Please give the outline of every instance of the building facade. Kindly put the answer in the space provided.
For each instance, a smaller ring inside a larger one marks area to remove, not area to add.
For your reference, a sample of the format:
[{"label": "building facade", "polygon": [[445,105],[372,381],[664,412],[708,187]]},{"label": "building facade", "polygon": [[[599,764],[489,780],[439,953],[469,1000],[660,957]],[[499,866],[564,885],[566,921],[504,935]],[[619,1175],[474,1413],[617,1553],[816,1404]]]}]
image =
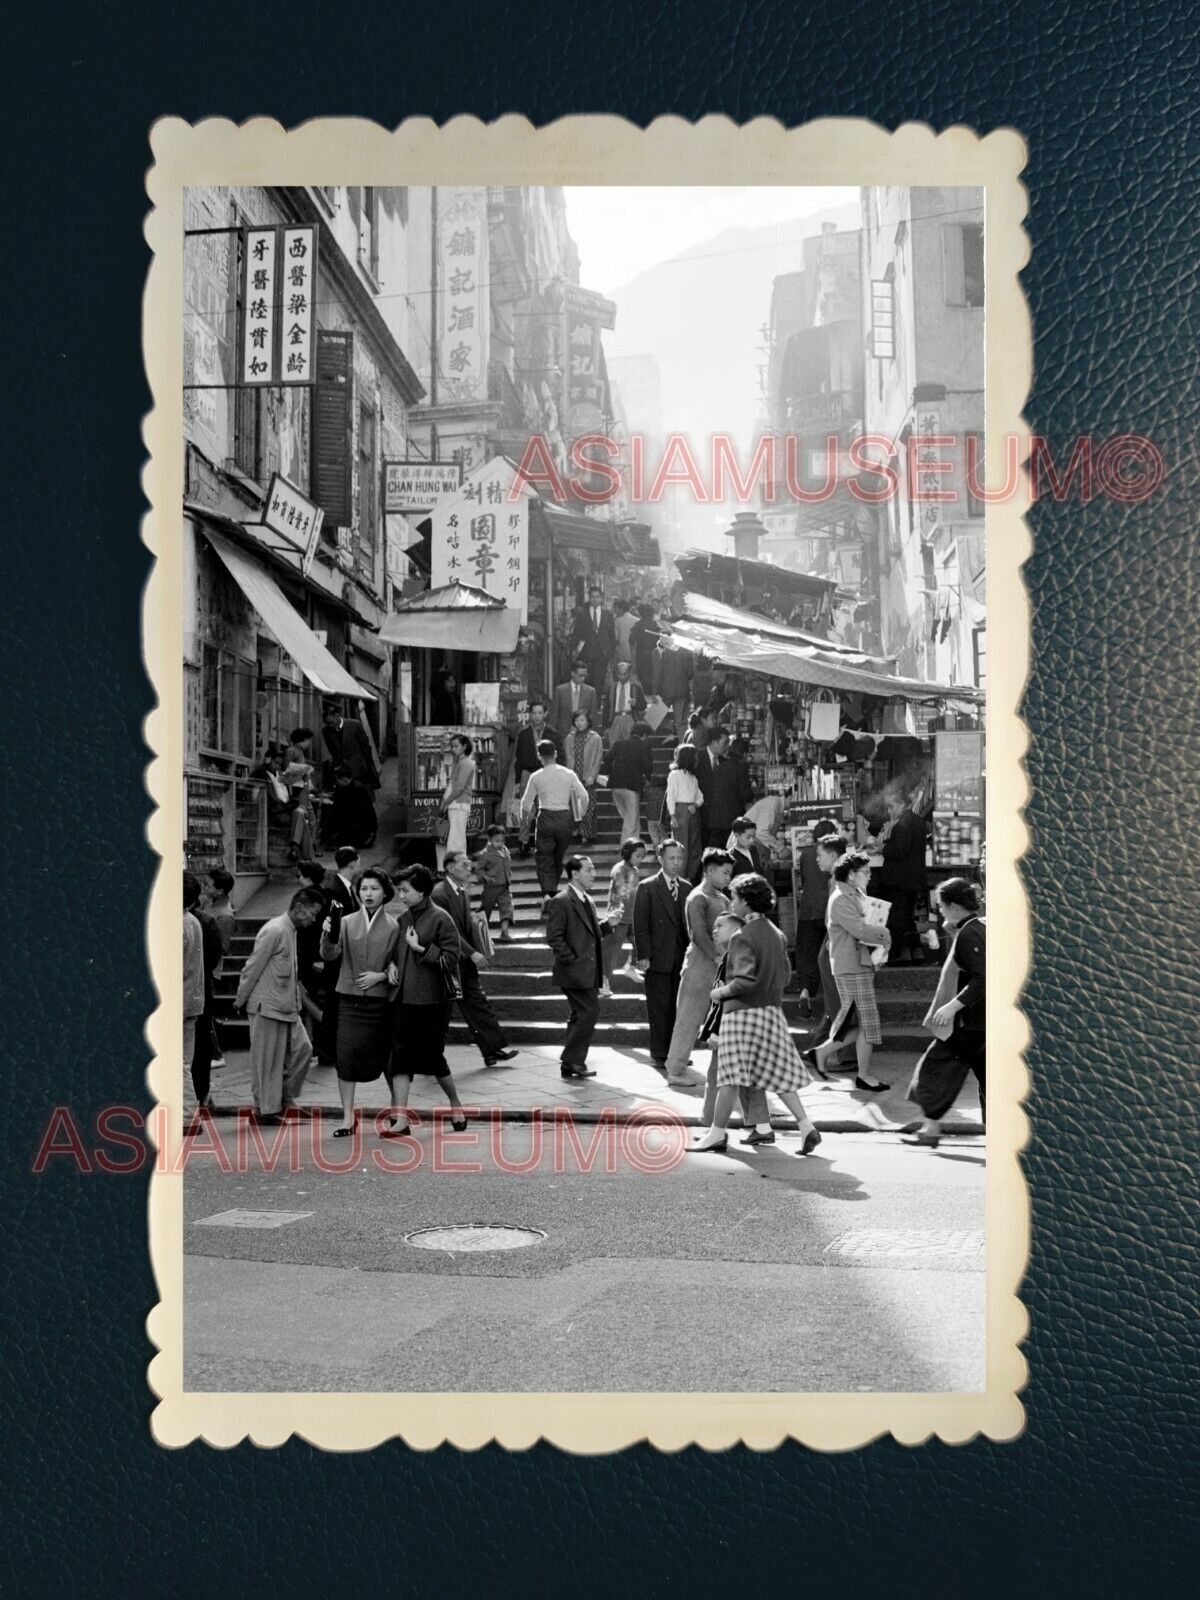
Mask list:
[{"label": "building facade", "polygon": [[[862,277],[865,431],[894,441],[899,490],[877,515],[876,546],[882,650],[898,659],[900,672],[933,680],[982,685],[986,655],[984,506],[971,490],[966,469],[968,447],[974,440],[981,463],[984,428],[984,274],[983,195],[975,189],[882,187],[863,190]],[[952,495],[950,501],[917,500],[917,493]],[[943,446],[922,443],[934,437],[954,441]]]}]

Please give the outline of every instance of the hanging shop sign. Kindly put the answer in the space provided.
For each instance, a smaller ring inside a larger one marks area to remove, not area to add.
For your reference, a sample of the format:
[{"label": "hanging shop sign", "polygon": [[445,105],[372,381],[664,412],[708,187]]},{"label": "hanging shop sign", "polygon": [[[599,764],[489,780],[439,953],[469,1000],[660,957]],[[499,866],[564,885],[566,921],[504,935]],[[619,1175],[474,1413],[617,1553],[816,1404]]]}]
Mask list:
[{"label": "hanging shop sign", "polygon": [[315,226],[248,228],[243,231],[242,308],[240,383],[249,386],[308,384],[313,381],[314,306],[318,246]]},{"label": "hanging shop sign", "polygon": [[436,253],[438,274],[437,338],[439,400],[463,403],[487,399],[488,344],[490,331],[489,246],[486,187],[458,188],[437,189]]},{"label": "hanging shop sign", "polygon": [[454,582],[469,584],[503,600],[506,607],[519,612],[521,623],[528,622],[529,545],[529,505],[534,493],[524,481],[514,490],[517,469],[505,457],[497,457],[468,476],[458,493],[434,508],[432,515],[431,558],[431,587],[435,589]]},{"label": "hanging shop sign", "polygon": [[614,303],[597,294],[572,285],[566,287],[564,303],[564,402],[565,432],[568,439],[600,431],[604,421],[601,344],[601,328],[611,329],[615,326],[616,308]]},{"label": "hanging shop sign", "polygon": [[302,571],[307,571],[317,544],[324,519],[324,511],[278,472],[272,476],[262,515],[262,524],[299,552],[302,558]]},{"label": "hanging shop sign", "polygon": [[399,513],[414,512],[427,514],[442,501],[456,494],[462,484],[462,466],[457,462],[419,461],[384,461],[384,496],[383,505],[385,513]]}]

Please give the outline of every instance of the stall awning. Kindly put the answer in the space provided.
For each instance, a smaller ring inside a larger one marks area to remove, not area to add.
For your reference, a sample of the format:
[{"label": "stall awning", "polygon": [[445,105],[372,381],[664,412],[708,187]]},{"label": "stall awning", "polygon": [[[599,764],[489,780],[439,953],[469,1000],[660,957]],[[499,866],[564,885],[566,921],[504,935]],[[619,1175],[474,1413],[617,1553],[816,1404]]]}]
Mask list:
[{"label": "stall awning", "polygon": [[914,680],[852,666],[832,652],[709,624],[681,621],[670,624],[671,640],[682,649],[702,653],[727,666],[766,676],[847,693],[857,693],[886,698],[899,697],[913,701],[953,700],[976,705],[982,701],[982,692],[974,687],[947,685]]},{"label": "stall awning", "polygon": [[503,601],[483,590],[470,585],[453,583],[439,588],[423,591],[404,600],[383,623],[379,637],[383,643],[414,648],[433,648],[487,654],[511,654],[516,648],[520,626],[520,613],[505,606]]},{"label": "stall awning", "polygon": [[733,628],[751,636],[811,647],[844,660],[845,664],[876,671],[888,670],[894,658],[872,656],[836,641],[823,639],[819,636],[745,609],[731,606],[687,590],[682,597],[681,607],[685,620]]},{"label": "stall awning", "polygon": [[321,693],[358,699],[376,699],[336,659],[318,639],[272,578],[254,559],[210,528],[205,526],[204,535],[251,605],[267,625],[279,644],[296,663],[307,680]]}]

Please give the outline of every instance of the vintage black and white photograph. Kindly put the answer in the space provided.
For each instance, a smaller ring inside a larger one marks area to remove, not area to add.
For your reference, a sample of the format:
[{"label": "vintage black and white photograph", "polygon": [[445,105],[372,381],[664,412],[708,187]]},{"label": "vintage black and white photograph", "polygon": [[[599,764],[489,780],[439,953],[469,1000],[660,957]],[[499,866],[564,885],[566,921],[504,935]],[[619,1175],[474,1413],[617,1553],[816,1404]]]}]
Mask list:
[{"label": "vintage black and white photograph", "polygon": [[182,1192],[182,1388],[186,1394],[582,1394],[979,1395],[987,1388],[988,935],[987,768],[987,413],[988,287],[984,188],[925,185],[604,185],[187,186],[182,195],[182,839],[182,1119],[171,1149]]}]

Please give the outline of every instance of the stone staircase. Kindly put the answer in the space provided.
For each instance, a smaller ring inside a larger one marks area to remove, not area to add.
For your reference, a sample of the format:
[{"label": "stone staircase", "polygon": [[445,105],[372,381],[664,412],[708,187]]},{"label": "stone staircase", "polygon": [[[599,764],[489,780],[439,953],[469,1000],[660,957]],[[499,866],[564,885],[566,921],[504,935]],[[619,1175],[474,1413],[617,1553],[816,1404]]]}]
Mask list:
[{"label": "stone staircase", "polygon": [[[567,1002],[551,981],[552,960],[539,915],[542,901],[532,857],[517,857],[515,836],[509,840],[513,853],[514,944],[496,946],[494,961],[483,975],[483,984],[512,1046],[559,1045],[568,1016]],[[930,1042],[919,1026],[935,987],[937,967],[933,964],[923,967],[885,967],[877,974],[876,985],[884,1034],[883,1050],[917,1054]],[[618,975],[613,979],[614,999],[602,1001],[594,1044],[627,1050],[649,1050],[643,985],[636,980]],[[222,1046],[234,1050],[248,1047],[248,1023],[231,1015],[238,974],[253,944],[259,923],[242,918],[236,925],[232,947],[214,994]],[[596,867],[596,899],[603,912],[611,867],[619,857],[620,817],[607,790],[597,790],[596,833],[588,852]],[[801,1018],[797,991],[785,996],[785,1011],[799,1044],[812,1026]],[[467,1044],[471,1038],[456,1008],[449,1032],[448,1043]],[[665,741],[655,752],[656,777],[664,783],[672,750]],[[647,877],[658,867],[651,861],[643,870]],[[493,937],[499,930],[493,917]]]}]

